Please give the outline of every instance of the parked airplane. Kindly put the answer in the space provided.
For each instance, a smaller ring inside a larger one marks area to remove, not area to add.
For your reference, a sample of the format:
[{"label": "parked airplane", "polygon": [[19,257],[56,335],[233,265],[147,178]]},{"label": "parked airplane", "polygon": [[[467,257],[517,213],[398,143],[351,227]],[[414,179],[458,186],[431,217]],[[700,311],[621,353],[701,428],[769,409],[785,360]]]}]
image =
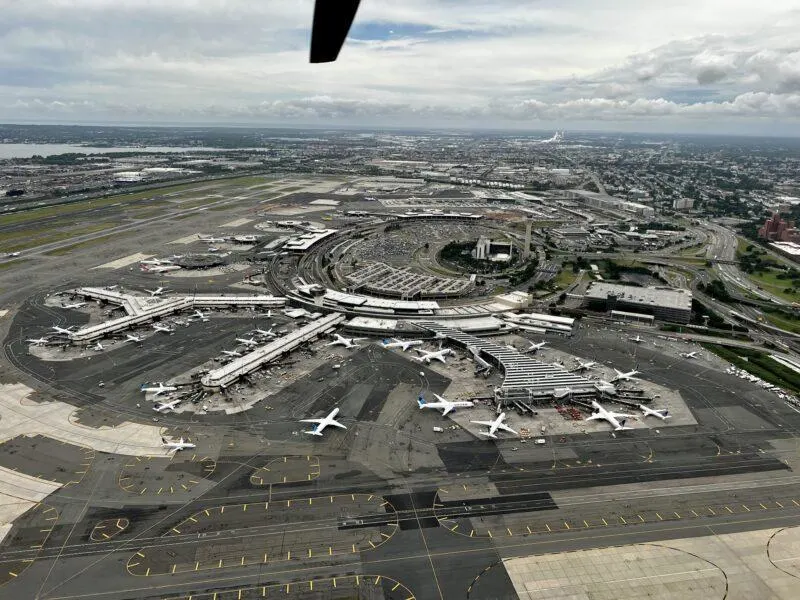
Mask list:
[{"label": "parked airplane", "polygon": [[144,384],[140,387],[140,391],[147,393],[148,392],[154,392],[156,396],[157,396],[163,393],[175,391],[177,390],[177,386],[165,386],[162,381],[158,383],[153,385]]},{"label": "parked airplane", "polygon": [[605,420],[612,425],[615,431],[626,430],[633,429],[630,427],[626,427],[625,425],[627,418],[631,418],[632,415],[611,412],[606,409],[596,401],[591,401],[592,406],[595,410],[592,415],[586,418],[586,420]]},{"label": "parked airplane", "polygon": [[197,310],[188,318],[193,319],[197,319],[201,321],[202,322],[208,322],[209,318],[208,313],[203,313],[199,310]]},{"label": "parked airplane", "polygon": [[543,341],[539,343],[535,343],[531,342],[529,348],[524,351],[526,352],[536,353],[537,352],[544,347],[547,343],[546,341]]},{"label": "parked airplane", "polygon": [[644,417],[653,416],[663,420],[665,420],[672,417],[667,409],[652,409],[644,405],[640,405],[639,409],[643,411]]},{"label": "parked airplane", "polygon": [[341,345],[347,348],[353,348],[360,347],[359,344],[354,343],[365,339],[367,338],[348,338],[344,337],[337,333],[334,334],[335,340],[327,344],[326,346]]},{"label": "parked airplane", "polygon": [[156,266],[166,264],[171,264],[171,261],[168,259],[162,259],[152,258],[150,259],[144,259],[139,261],[141,265],[147,265]]},{"label": "parked airplane", "polygon": [[410,357],[414,360],[428,364],[430,364],[431,360],[437,360],[443,363],[446,363],[446,357],[450,355],[455,355],[455,353],[452,349],[444,348],[437,351],[426,351],[419,348],[415,350],[421,354],[417,357]]},{"label": "parked airplane", "polygon": [[129,341],[137,343],[142,343],[144,338],[134,335],[130,334],[126,334],[126,340],[122,340],[125,341]]},{"label": "parked airplane", "polygon": [[154,406],[153,410],[159,413],[165,412],[169,410],[174,410],[179,403],[180,405],[181,399],[179,398],[168,402],[160,403]]},{"label": "parked airplane", "polygon": [[414,346],[422,345],[424,342],[421,340],[406,340],[406,341],[395,338],[391,338],[391,341],[384,340],[382,345],[386,348],[401,348],[404,353],[410,348]]},{"label": "parked airplane", "polygon": [[691,359],[698,358],[699,354],[699,351],[693,351],[691,352],[681,353],[681,356],[685,358]]},{"label": "parked airplane", "polygon": [[69,309],[77,309],[82,307],[86,305],[86,303],[84,302],[76,302],[78,303],[66,304],[62,304],[62,308]]},{"label": "parked airplane", "polygon": [[240,357],[243,355],[242,354],[236,351],[232,351],[222,350],[221,353],[227,356],[236,357]]},{"label": "parked airplane", "polygon": [[578,365],[574,367],[570,370],[574,372],[577,371],[581,371],[591,369],[598,365],[595,361],[591,361],[584,363],[578,360]]},{"label": "parked airplane", "polygon": [[236,341],[249,347],[256,346],[260,344],[257,341],[252,339],[236,338],[235,342]]},{"label": "parked airplane", "polygon": [[69,328],[63,328],[55,325],[50,328],[52,329],[57,333],[63,334],[66,335],[70,335],[73,333],[70,326]]},{"label": "parked airplane", "polygon": [[166,438],[162,437],[162,442],[164,446],[169,448],[173,451],[180,451],[185,449],[189,449],[196,448],[195,444],[185,441],[182,436],[178,442],[169,442]]},{"label": "parked airplane", "polygon": [[642,343],[645,341],[638,333],[636,337],[629,337],[629,340],[634,342],[635,343]]},{"label": "parked airplane", "polygon": [[272,318],[272,311],[271,309],[267,309],[269,310],[265,313],[259,313],[259,315],[257,316],[261,317]]},{"label": "parked airplane", "polygon": [[141,268],[142,271],[152,273],[159,273],[179,270],[183,268],[179,265],[169,264],[163,265],[143,265]]},{"label": "parked airplane", "polygon": [[275,328],[271,328],[268,330],[264,330],[256,328],[253,332],[259,335],[272,338],[277,337],[277,334],[272,330]]},{"label": "parked airplane", "polygon": [[95,351],[100,351],[104,350],[104,348],[102,344],[98,341],[91,349]]},{"label": "parked airplane", "polygon": [[300,422],[307,423],[316,423],[315,427],[311,430],[302,431],[304,433],[317,436],[322,436],[322,433],[327,426],[332,425],[344,429],[348,428],[334,419],[339,412],[340,408],[334,408],[327,416],[320,419],[306,419],[300,420]]},{"label": "parked airplane", "polygon": [[438,409],[442,409],[442,416],[445,416],[457,408],[466,408],[475,406],[473,401],[451,401],[446,399],[441,396],[434,394],[437,399],[437,402],[426,402],[423,396],[419,394],[418,401],[419,409],[427,408]]},{"label": "parked airplane", "polygon": [[148,292],[151,296],[152,297],[161,296],[166,290],[167,292],[166,288],[160,287],[159,287],[154,290],[145,289],[144,291]]},{"label": "parked airplane", "polygon": [[497,438],[496,431],[501,430],[518,435],[518,433],[504,423],[506,415],[506,413],[502,413],[493,421],[469,421],[472,423],[489,427],[488,431],[479,431],[478,434],[486,436],[495,439]]},{"label": "parked airplane", "polygon": [[637,378],[634,376],[641,372],[634,370],[627,372],[622,372],[614,368],[616,375],[610,382],[613,383],[619,381],[629,381]]},{"label": "parked airplane", "polygon": [[174,333],[174,329],[167,326],[163,326],[156,323],[153,324],[153,329],[158,332],[169,333]]},{"label": "parked airplane", "polygon": [[26,342],[30,343],[36,346],[44,345],[48,342],[48,338],[39,338],[35,339],[27,339]]}]

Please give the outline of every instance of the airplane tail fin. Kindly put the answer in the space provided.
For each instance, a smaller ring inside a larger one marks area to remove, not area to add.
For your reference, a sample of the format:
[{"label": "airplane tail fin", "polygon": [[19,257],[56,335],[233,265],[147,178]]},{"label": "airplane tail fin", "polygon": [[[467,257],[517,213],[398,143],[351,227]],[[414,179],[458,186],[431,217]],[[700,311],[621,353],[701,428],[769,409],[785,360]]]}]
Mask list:
[{"label": "airplane tail fin", "polygon": [[669,416],[669,410],[664,410],[663,414],[665,418]]},{"label": "airplane tail fin", "polygon": [[423,396],[421,395],[420,395],[417,400],[420,409],[422,409],[425,405],[425,400]]},{"label": "airplane tail fin", "polygon": [[627,418],[620,420],[620,428],[625,428],[625,425],[627,421]]},{"label": "airplane tail fin", "polygon": [[166,440],[167,439],[162,436],[161,439],[164,444],[170,443]]}]

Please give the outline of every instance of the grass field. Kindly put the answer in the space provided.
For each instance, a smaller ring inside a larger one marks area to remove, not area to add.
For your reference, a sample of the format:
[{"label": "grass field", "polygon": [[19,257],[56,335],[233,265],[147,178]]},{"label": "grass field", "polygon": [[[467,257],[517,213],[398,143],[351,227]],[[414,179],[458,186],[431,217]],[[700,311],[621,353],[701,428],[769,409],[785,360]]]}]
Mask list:
[{"label": "grass field", "polygon": [[792,320],[779,314],[768,312],[763,313],[765,318],[769,323],[786,331],[794,333],[800,333],[800,320]]},{"label": "grass field", "polygon": [[68,254],[75,250],[85,248],[93,245],[100,244],[107,240],[117,237],[118,234],[111,234],[80,242],[45,252],[44,254],[50,256],[59,256]]},{"label": "grass field", "polygon": [[55,230],[51,227],[46,227],[13,232],[9,234],[0,234],[0,241],[3,245],[4,251],[10,252],[23,250],[43,245],[66,240],[83,235],[94,233],[118,226],[119,223],[109,222],[75,228],[61,229]]},{"label": "grass field", "polygon": [[767,353],[746,348],[728,347],[703,343],[703,347],[732,364],[768,382],[795,393],[800,393],[800,374],[770,358]]},{"label": "grass field", "polygon": [[778,279],[777,275],[783,271],[771,268],[762,273],[756,273],[746,274],[747,277],[763,290],[790,302],[800,302],[800,293],[789,293],[783,291],[793,285],[790,279]]}]

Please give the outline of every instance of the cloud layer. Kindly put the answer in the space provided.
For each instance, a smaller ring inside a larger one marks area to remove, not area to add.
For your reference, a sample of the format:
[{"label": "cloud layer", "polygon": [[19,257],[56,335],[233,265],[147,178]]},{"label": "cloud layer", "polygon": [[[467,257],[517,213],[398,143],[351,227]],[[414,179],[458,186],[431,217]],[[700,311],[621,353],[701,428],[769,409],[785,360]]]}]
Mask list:
[{"label": "cloud layer", "polygon": [[630,0],[401,0],[365,0],[349,41],[336,64],[307,64],[308,31],[312,10],[311,0],[170,0],[29,0],[5,7],[0,33],[0,114],[4,120],[41,120],[111,122],[227,122],[265,124],[420,125],[523,128],[572,127],[731,132],[776,132],[800,134],[800,13],[794,1],[776,0],[756,5],[750,0],[675,0],[664,6]]}]

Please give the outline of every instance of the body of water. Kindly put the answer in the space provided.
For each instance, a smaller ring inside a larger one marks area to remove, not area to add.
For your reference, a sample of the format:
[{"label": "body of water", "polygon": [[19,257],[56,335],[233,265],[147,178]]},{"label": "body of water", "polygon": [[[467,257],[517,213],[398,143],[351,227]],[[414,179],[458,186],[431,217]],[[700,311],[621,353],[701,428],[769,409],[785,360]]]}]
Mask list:
[{"label": "body of water", "polygon": [[[45,156],[69,153],[81,153],[85,154],[135,152],[149,152],[172,153],[211,151],[225,151],[225,149],[202,147],[166,147],[158,146],[136,147],[95,147],[66,144],[6,144],[0,143],[0,159],[23,158],[29,158],[35,155]],[[266,151],[266,148],[244,148],[235,150]]]}]

